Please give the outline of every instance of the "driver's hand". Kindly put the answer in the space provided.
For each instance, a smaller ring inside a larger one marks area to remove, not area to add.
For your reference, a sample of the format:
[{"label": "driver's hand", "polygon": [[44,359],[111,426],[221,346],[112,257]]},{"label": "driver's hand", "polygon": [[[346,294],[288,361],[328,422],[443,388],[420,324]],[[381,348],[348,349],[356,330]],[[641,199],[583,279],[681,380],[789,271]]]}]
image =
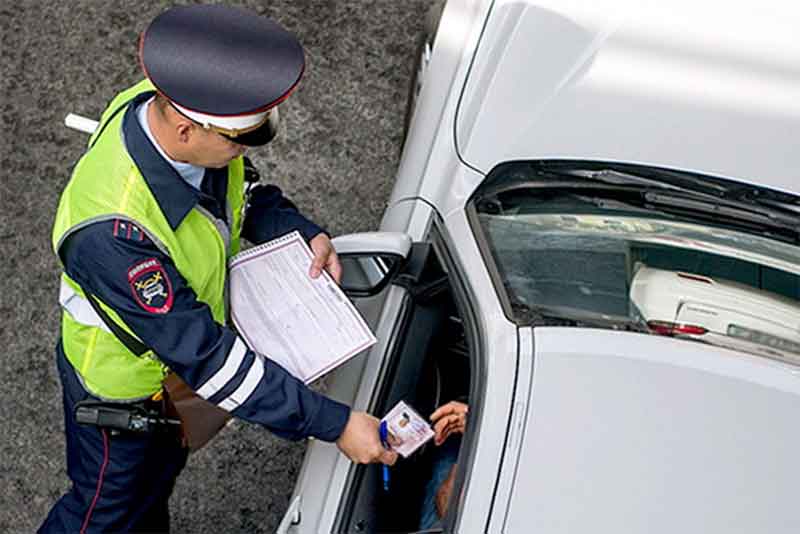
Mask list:
[{"label": "driver's hand", "polygon": [[469,409],[468,405],[464,403],[456,401],[451,401],[446,404],[438,408],[430,417],[431,421],[434,425],[434,441],[437,446],[441,445],[451,434],[456,433],[464,434],[467,416]]},{"label": "driver's hand", "polygon": [[353,462],[361,464],[374,463],[381,463],[393,466],[397,459],[397,453],[384,448],[380,440],[378,419],[364,412],[353,411],[342,434],[336,442],[337,447]]},{"label": "driver's hand", "polygon": [[341,264],[330,239],[326,234],[320,233],[308,242],[313,253],[312,263],[309,274],[313,278],[318,278],[324,268],[333,278],[337,284],[341,282],[342,270]]}]

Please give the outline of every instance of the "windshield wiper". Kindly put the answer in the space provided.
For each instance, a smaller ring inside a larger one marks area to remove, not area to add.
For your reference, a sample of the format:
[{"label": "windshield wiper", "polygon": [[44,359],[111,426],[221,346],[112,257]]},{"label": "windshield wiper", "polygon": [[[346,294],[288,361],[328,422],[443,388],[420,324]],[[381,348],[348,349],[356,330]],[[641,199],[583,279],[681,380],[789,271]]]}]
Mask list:
[{"label": "windshield wiper", "polygon": [[587,179],[612,185],[635,185],[687,192],[693,192],[692,190],[661,181],[619,171],[610,169],[596,170],[588,170],[579,169],[575,170],[563,170],[557,171],[551,170],[547,171],[556,174],[577,177]]},{"label": "windshield wiper", "polygon": [[[617,199],[600,196],[581,195],[575,195],[579,199],[605,211],[612,211],[634,213],[638,213],[648,215],[653,215],[654,211],[652,207],[648,207],[646,203],[639,197],[631,199],[630,195],[626,195],[624,199]],[[669,217],[668,215],[659,213],[660,214]]]},{"label": "windshield wiper", "polygon": [[800,218],[800,206],[790,203],[766,198],[756,197],[754,198],[748,198],[747,202],[752,202],[778,210],[783,214],[790,214],[789,216],[795,215]]},{"label": "windshield wiper", "polygon": [[656,207],[659,211],[676,213],[674,209],[664,209],[664,207],[703,213],[735,221],[740,219],[755,224],[766,226],[796,233],[800,225],[800,207],[757,197],[745,200],[724,199],[709,194],[676,188],[668,191],[663,189],[645,188],[635,192],[631,190],[611,192],[616,198],[603,197],[596,195],[583,197],[600,208],[613,210],[636,209],[650,210]]},{"label": "windshield wiper", "polygon": [[485,212],[502,214],[514,206],[515,198],[510,193],[519,190],[530,191],[529,195],[544,196],[546,191],[562,193],[573,192],[581,199],[603,210],[640,212],[645,209],[649,215],[675,216],[738,229],[753,233],[768,233],[778,239],[793,244],[800,244],[800,206],[786,201],[789,196],[752,187],[730,186],[711,180],[707,183],[700,179],[677,172],[662,171],[657,175],[640,170],[645,176],[613,168],[566,168],[555,165],[541,165],[533,173],[536,178],[495,184],[479,201]]},{"label": "windshield wiper", "polygon": [[645,191],[642,196],[649,205],[657,206],[659,210],[677,212],[690,216],[694,214],[701,213],[708,215],[712,220],[720,223],[747,226],[757,230],[773,229],[778,230],[792,237],[793,242],[797,241],[800,216],[793,216],[764,206],[731,201],[727,201],[700,194],[693,194],[689,195],[651,191]]},{"label": "windshield wiper", "polygon": [[690,173],[665,169],[655,169],[640,165],[602,162],[541,162],[538,167],[541,173],[563,176],[573,176],[605,183],[619,185],[638,185],[657,188],[706,194],[721,197],[727,196],[732,186],[723,181],[709,177],[703,177],[695,176]]}]

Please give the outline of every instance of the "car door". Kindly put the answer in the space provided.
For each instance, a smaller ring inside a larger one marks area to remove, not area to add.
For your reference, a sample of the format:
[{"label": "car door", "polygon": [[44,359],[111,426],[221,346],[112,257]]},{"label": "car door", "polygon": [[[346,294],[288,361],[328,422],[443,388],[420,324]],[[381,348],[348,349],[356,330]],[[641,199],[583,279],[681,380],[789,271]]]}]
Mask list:
[{"label": "car door", "polygon": [[[395,326],[405,306],[406,292],[403,287],[388,284],[406,264],[413,248],[411,238],[403,232],[369,232],[339,236],[332,241],[343,264],[342,287],[353,299],[356,306],[379,340],[375,345],[336,369],[322,379],[318,386],[329,396],[360,410],[364,410],[370,394],[378,378],[384,356],[391,350]],[[311,439],[308,446],[289,507],[276,532],[316,532],[333,522],[341,493],[351,463],[333,445]]]},{"label": "car door", "polygon": [[[327,376],[327,395],[380,416],[399,400],[407,400],[427,417],[436,405],[452,400],[446,392],[435,398],[430,394],[431,366],[427,355],[449,352],[444,367],[448,379],[458,375],[456,369],[466,365],[471,376],[467,389],[470,406],[470,427],[462,441],[455,495],[447,517],[448,530],[471,533],[489,517],[485,505],[490,505],[506,434],[512,390],[508,383],[515,375],[517,352],[516,329],[508,325],[485,325],[495,319],[494,307],[483,306],[488,315],[481,314],[481,298],[497,298],[492,288],[483,285],[475,292],[472,286],[488,278],[476,248],[469,237],[456,240],[445,222],[434,218],[406,253],[396,246],[393,255],[400,263],[386,264],[388,248],[379,249],[380,234],[340,239],[334,243],[348,268],[359,273],[343,283],[355,294],[354,301],[373,327],[379,342],[370,350]],[[389,494],[382,491],[380,466],[354,466],[330,443],[310,442],[289,509],[277,532],[299,533],[340,532],[416,531],[418,505],[427,474],[422,455],[404,460],[392,469],[393,488]],[[441,343],[443,333],[456,314],[461,322],[468,347],[460,357]],[[378,293],[372,292],[364,280],[380,281]],[[458,234],[466,228],[464,218],[453,228]],[[350,283],[354,280],[361,284],[355,289]],[[390,504],[404,502],[403,509]],[[369,247],[364,238],[373,239]]]},{"label": "car door", "polygon": [[[447,341],[453,331],[461,331],[450,289],[449,275],[444,269],[430,237],[414,244],[405,266],[391,284],[403,292],[404,300],[391,335],[393,339],[385,354],[379,376],[372,386],[366,409],[381,417],[401,400],[426,417],[434,410],[442,393],[439,365],[446,365],[452,377],[462,376],[463,394],[468,390],[469,358],[467,351],[452,350]],[[391,483],[388,489],[383,487],[381,466],[353,466],[343,491],[334,532],[416,531],[418,521],[413,517],[428,475],[424,453],[418,452],[391,468]],[[391,506],[391,502],[404,502],[404,507]]]},{"label": "car door", "polygon": [[[428,264],[438,264],[445,275],[459,318],[463,322],[470,358],[469,419],[459,452],[454,488],[442,527],[446,532],[473,533],[486,532],[489,517],[496,501],[495,495],[504,453],[516,444],[519,437],[511,435],[510,425],[521,422],[511,419],[520,350],[528,357],[531,344],[529,331],[518,331],[517,326],[504,315],[500,301],[466,210],[456,209],[444,217],[434,212],[421,235],[416,233],[418,245],[427,247]],[[419,502],[411,492],[398,498],[391,492],[387,494],[381,491],[378,465],[351,468],[339,505],[338,518],[332,528],[323,528],[318,532],[415,532],[406,516],[414,517]],[[396,323],[395,338],[392,355],[405,359],[416,353],[425,337],[414,326],[420,304],[414,297],[439,284],[423,275],[400,282],[407,290],[403,321]],[[387,372],[381,389],[375,390],[368,408],[378,415],[401,395],[390,385],[396,382]],[[385,513],[386,502],[396,510]],[[441,403],[452,399],[440,398]],[[402,510],[403,516],[394,515]]]}]

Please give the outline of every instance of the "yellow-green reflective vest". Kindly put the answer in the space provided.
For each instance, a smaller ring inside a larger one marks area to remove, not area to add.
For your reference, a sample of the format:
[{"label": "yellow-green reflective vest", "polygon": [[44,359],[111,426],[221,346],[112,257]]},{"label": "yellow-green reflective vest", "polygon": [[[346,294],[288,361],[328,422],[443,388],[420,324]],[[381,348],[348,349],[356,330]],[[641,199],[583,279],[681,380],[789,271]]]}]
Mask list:
[{"label": "yellow-green reflective vest", "polygon": [[[222,325],[225,321],[225,292],[227,259],[238,251],[244,199],[244,168],[241,156],[232,161],[228,168],[227,210],[230,224],[227,230],[220,228],[206,211],[194,207],[175,230],[171,228],[161,209],[124,145],[121,129],[124,112],[115,112],[140,93],[154,91],[152,84],[145,80],[116,96],[102,116],[97,130],[90,140],[88,150],[79,161],[61,197],[51,239],[56,253],[69,235],[90,223],[113,219],[129,220],[143,230],[171,259],[200,301],[208,305],[215,320]],[[115,337],[90,308],[82,289],[63,272],[60,302],[70,301],[62,313],[62,341],[64,352],[90,393],[101,398],[115,400],[134,400],[148,397],[159,390],[167,369],[151,351],[140,357],[133,354]],[[100,302],[101,307],[121,328],[136,336],[112,309]]]}]

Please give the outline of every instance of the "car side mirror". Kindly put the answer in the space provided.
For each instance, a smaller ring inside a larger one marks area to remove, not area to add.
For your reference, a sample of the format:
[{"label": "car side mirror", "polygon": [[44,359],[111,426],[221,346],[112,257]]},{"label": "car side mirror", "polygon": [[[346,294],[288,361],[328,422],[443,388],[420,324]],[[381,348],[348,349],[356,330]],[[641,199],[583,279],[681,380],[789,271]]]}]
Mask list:
[{"label": "car side mirror", "polygon": [[342,265],[342,276],[340,285],[345,293],[352,297],[367,297],[379,293],[394,277],[402,267],[411,249],[411,239],[407,234],[392,232],[369,232],[339,236],[331,240]]},{"label": "car side mirror", "polygon": [[378,294],[393,279],[403,262],[403,258],[391,255],[345,255],[340,257],[342,268],[341,286],[344,292],[353,297],[364,297]]}]

